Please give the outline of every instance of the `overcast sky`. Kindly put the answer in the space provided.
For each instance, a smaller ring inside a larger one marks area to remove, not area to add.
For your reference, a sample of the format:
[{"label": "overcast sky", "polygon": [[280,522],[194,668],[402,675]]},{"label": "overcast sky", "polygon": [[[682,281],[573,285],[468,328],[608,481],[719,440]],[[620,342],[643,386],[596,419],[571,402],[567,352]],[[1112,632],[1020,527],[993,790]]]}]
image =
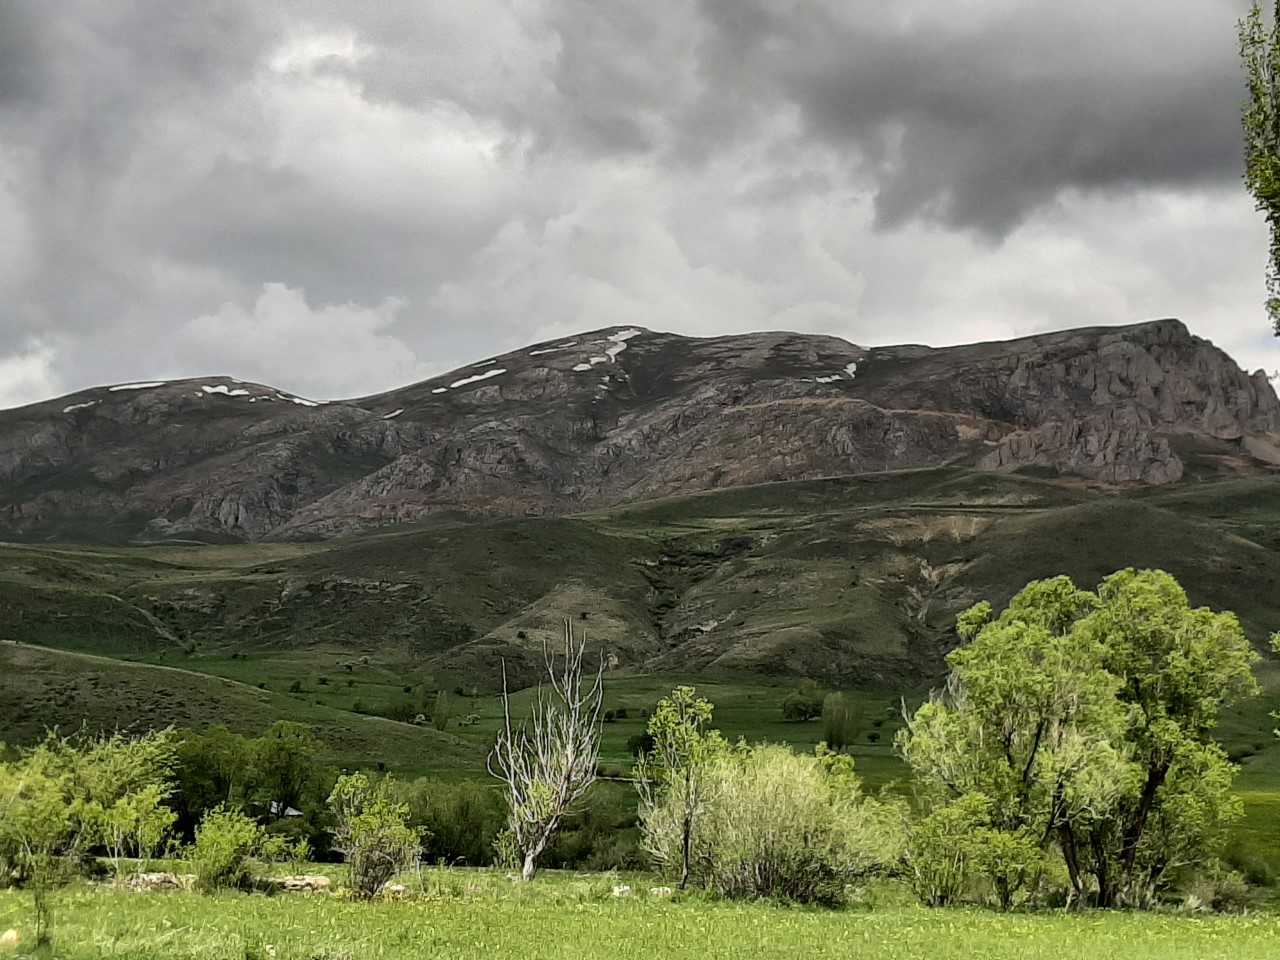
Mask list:
[{"label": "overcast sky", "polygon": [[1237,105],[1242,99],[1234,25],[1249,0],[627,0],[400,0],[264,3],[259,0],[0,0],[0,408],[107,382],[223,373],[323,399],[372,393],[533,341],[588,328],[631,323],[698,336],[777,328],[838,335],[864,345],[904,342],[945,344],[1176,315],[1251,368],[1280,369],[1280,349],[1262,309],[1267,232],[1242,187]]}]

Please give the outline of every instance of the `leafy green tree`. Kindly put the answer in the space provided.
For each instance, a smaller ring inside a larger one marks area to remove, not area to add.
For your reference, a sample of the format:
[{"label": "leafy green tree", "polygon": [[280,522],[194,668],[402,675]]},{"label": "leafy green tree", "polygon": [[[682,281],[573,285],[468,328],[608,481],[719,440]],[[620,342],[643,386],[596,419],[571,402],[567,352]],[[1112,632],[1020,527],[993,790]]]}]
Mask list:
[{"label": "leafy green tree", "polygon": [[247,792],[252,786],[253,769],[249,740],[220,725],[201,732],[184,731],[175,744],[175,792],[170,802],[177,814],[176,828],[181,835],[194,840],[195,829],[207,811],[221,805],[238,806],[245,801]]},{"label": "leafy green tree", "polygon": [[1125,787],[1105,818],[1084,812],[1073,820],[1064,839],[1095,879],[1098,904],[1108,906],[1122,901],[1137,905],[1149,901],[1167,870],[1198,865],[1210,857],[1241,809],[1230,793],[1235,770],[1213,736],[1222,707],[1259,692],[1252,668],[1258,659],[1234,613],[1193,608],[1177,581],[1165,572],[1127,569],[1107,577],[1098,589],[1099,607],[1079,622],[1078,630],[1098,645],[1103,669],[1116,679],[1123,720],[1119,743],[1127,757]]},{"label": "leafy green tree", "polygon": [[947,657],[951,670],[945,690],[931,697],[899,731],[897,745],[930,803],[946,803],[970,794],[986,797],[994,814],[990,828],[1017,833],[1029,831],[1046,846],[1075,809],[1105,800],[1106,784],[1118,761],[1110,740],[1120,721],[1114,680],[1102,670],[1097,642],[1073,629],[1076,618],[1096,606],[1096,597],[1062,577],[1030,583],[995,620],[989,604],[981,604],[960,616],[957,629],[967,642]]},{"label": "leafy green tree", "polygon": [[111,825],[131,811],[153,810],[134,835],[145,840],[163,834],[167,813],[154,811],[169,791],[170,732],[166,730],[132,738],[123,736],[63,738],[51,733],[38,746],[22,752],[16,761],[0,764],[0,863],[8,863],[32,893],[38,944],[48,941],[50,922],[50,897],[55,887],[75,874],[83,854],[93,845],[112,840]]},{"label": "leafy green tree", "polygon": [[801,722],[811,720],[821,716],[823,707],[823,693],[817,683],[810,679],[804,679],[798,688],[792,691],[784,698],[781,707],[784,720],[795,722]]},{"label": "leafy green tree", "polygon": [[1245,150],[1245,182],[1256,203],[1257,209],[1264,214],[1270,231],[1270,250],[1266,278],[1268,295],[1266,306],[1276,332],[1280,336],[1280,0],[1269,25],[1265,20],[1260,5],[1255,2],[1250,12],[1239,24],[1240,49],[1248,93],[1242,115]]},{"label": "leafy green tree", "polygon": [[[966,642],[949,656],[948,688],[922,706],[899,733],[898,746],[927,799],[945,804],[974,793],[990,800],[988,830],[1008,835],[997,842],[1025,861],[1025,838],[1033,838],[1042,851],[1057,841],[1076,895],[1103,905],[1145,902],[1169,869],[1198,863],[1211,853],[1238,808],[1228,793],[1233,771],[1211,736],[1221,705],[1257,690],[1250,668],[1256,658],[1234,615],[1193,608],[1174,579],[1164,572],[1124,570],[1107,578],[1096,593],[1079,589],[1065,576],[1029,584],[997,618],[986,602],[960,616],[957,628]],[[1006,904],[1031,875],[1031,869],[995,881]]]},{"label": "leafy green tree", "polygon": [[123,859],[132,852],[145,861],[156,854],[169,836],[177,815],[165,802],[172,790],[167,784],[152,783],[122,797],[104,811],[102,833],[104,843],[113,862],[117,879],[123,875]]},{"label": "leafy green tree", "polygon": [[348,870],[350,888],[356,896],[365,899],[375,896],[390,879],[417,860],[421,847],[421,830],[408,825],[409,806],[395,799],[391,783],[386,778],[372,783],[363,772],[339,777],[329,798],[335,821],[334,845],[344,856]]},{"label": "leafy green tree", "polygon": [[320,761],[321,744],[309,726],[291,721],[277,721],[263,735],[250,743],[249,758],[252,765],[252,790],[255,800],[274,817],[281,817],[291,807],[300,811],[314,810],[322,806],[329,785],[327,768]]},{"label": "leafy green tree", "polygon": [[[686,887],[690,879],[696,831],[701,817],[714,796],[710,768],[726,752],[727,746],[718,731],[709,729],[714,707],[708,700],[697,696],[694,686],[680,686],[658,703],[647,724],[647,731],[653,742],[652,748],[638,757],[635,772],[641,799],[640,816],[648,851],[662,868],[678,870],[680,888]],[[659,820],[675,821],[678,844],[673,852],[668,841],[673,832],[658,828]]]},{"label": "leafy green tree", "polygon": [[436,694],[432,708],[431,715],[432,724],[435,729],[442,732],[447,728],[451,713],[451,707],[448,692],[443,689]]},{"label": "leafy green tree", "polygon": [[861,702],[851,702],[844,693],[836,692],[827,695],[823,700],[822,709],[824,739],[830,749],[837,751],[844,751],[855,742],[861,729],[863,716]]},{"label": "leafy green tree", "polygon": [[51,921],[50,897],[53,889],[70,876],[70,860],[75,857],[88,837],[82,797],[76,796],[69,771],[55,760],[54,751],[47,742],[18,763],[0,767],[0,843],[5,859],[16,869],[20,882],[31,891],[37,945],[49,942]]}]

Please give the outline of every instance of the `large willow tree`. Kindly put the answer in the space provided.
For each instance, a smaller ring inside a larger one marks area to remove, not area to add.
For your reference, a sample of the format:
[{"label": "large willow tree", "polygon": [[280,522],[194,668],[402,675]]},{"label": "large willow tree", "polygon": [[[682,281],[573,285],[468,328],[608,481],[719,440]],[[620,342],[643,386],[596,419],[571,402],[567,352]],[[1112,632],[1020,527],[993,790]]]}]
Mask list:
[{"label": "large willow tree", "polygon": [[1275,14],[1268,24],[1257,2],[1239,25],[1240,49],[1249,94],[1242,109],[1245,146],[1245,181],[1256,202],[1257,209],[1264,214],[1270,230],[1270,245],[1267,272],[1267,310],[1276,332],[1280,337],[1280,75],[1280,0],[1277,0]]}]

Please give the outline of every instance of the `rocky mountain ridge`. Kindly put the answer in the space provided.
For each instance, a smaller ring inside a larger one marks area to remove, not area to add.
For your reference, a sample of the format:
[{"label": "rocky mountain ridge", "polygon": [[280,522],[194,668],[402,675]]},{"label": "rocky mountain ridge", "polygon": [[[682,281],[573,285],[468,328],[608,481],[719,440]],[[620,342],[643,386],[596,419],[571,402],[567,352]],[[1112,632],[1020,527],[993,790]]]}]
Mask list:
[{"label": "rocky mountain ridge", "polygon": [[0,412],[0,539],[102,541],[315,539],[396,523],[571,513],[731,486],[954,464],[993,471],[1038,470],[1101,484],[1167,484],[1191,470],[1248,471],[1280,468],[1280,401],[1266,373],[1246,374],[1224,353],[1174,319],[1119,327],[1097,327],[959,347],[860,347],[834,337],[775,332],[697,339],[632,327],[613,327],[527,347],[379,396],[324,403],[225,377],[114,385]]}]

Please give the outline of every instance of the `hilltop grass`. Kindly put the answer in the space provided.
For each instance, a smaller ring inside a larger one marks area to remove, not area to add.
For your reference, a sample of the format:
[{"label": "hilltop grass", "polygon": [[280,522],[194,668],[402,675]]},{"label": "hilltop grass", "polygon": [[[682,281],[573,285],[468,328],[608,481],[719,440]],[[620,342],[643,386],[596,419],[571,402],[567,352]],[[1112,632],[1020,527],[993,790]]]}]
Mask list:
[{"label": "hilltop grass", "polygon": [[[142,894],[81,886],[57,895],[54,956],[68,960],[266,960],[414,960],[418,958],[551,960],[605,958],[609,960],[710,960],[729,957],[865,960],[1258,960],[1274,957],[1280,934],[1280,917],[1263,915],[1230,918],[1161,914],[1094,913],[1005,915],[970,909],[929,910],[899,905],[833,912],[766,905],[660,900],[640,886],[637,897],[612,898],[610,876],[542,878],[528,889],[467,891],[468,878],[460,875],[453,893],[428,899],[362,904],[321,896]],[[27,906],[24,896],[0,892],[0,928],[25,929]]]}]

